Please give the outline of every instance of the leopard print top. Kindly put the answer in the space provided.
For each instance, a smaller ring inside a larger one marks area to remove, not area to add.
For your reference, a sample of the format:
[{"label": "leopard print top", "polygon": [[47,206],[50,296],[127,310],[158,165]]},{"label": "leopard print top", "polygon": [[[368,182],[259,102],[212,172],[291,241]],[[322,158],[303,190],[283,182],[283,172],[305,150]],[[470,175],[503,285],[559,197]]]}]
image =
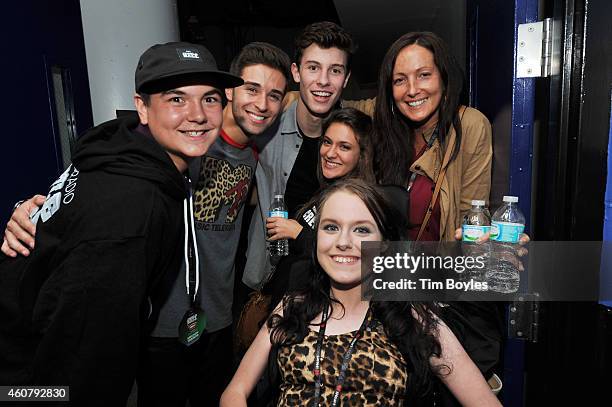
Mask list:
[{"label": "leopard print top", "polygon": [[[344,406],[402,406],[406,392],[407,374],[406,364],[397,347],[390,342],[380,323],[372,329],[368,329],[356,343],[354,352],[350,361],[339,405]],[[310,330],[302,343],[280,348],[277,360],[281,377],[280,395],[277,406],[313,406],[315,382],[313,371],[318,332]],[[338,372],[342,363],[342,358],[348,348],[354,333],[326,335],[323,343],[321,367],[322,377],[322,405],[330,405]]]}]

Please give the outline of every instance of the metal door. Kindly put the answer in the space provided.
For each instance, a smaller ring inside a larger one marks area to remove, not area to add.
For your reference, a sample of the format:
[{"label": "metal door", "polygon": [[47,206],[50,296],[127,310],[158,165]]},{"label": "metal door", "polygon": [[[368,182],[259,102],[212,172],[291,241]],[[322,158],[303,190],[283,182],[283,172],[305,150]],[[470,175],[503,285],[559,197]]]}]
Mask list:
[{"label": "metal door", "polygon": [[[519,203],[527,219],[527,230],[536,240],[602,240],[605,202],[606,159],[610,127],[610,91],[612,80],[612,24],[612,4],[605,0],[525,0],[489,2],[473,0],[468,3],[468,23],[471,102],[490,118],[494,127],[495,151],[492,205],[496,206],[501,196],[508,193],[519,196]],[[611,377],[605,361],[610,361],[611,313],[602,304],[584,303],[542,303],[538,344],[509,339],[505,352],[503,404],[509,406],[538,405],[569,405],[583,402],[585,393],[600,389],[598,378]],[[550,40],[553,45],[553,73],[547,78],[518,78],[516,70],[518,41],[516,34],[518,24],[534,22],[549,17],[554,28]],[[605,260],[611,253],[604,253],[602,275],[609,277],[612,270],[606,270]]]},{"label": "metal door", "polygon": [[[503,195],[514,195],[519,197],[519,205],[526,216],[526,232],[531,234],[532,175],[535,100],[536,78],[517,78],[516,66],[517,34],[519,24],[536,22],[538,18],[538,0],[492,1],[471,0],[467,2],[468,30],[468,55],[470,102],[489,118],[493,126],[494,142],[494,154],[491,208],[499,206]],[[504,358],[502,401],[505,406],[524,406],[525,343],[521,340],[509,339],[506,344]]]}]

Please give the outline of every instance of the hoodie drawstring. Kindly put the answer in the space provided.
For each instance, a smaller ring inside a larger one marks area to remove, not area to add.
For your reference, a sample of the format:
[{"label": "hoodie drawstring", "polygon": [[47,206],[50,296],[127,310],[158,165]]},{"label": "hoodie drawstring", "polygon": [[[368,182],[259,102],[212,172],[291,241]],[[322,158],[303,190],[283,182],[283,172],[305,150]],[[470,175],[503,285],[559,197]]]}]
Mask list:
[{"label": "hoodie drawstring", "polygon": [[[188,189],[188,197],[185,198],[183,207],[185,232],[184,241],[184,253],[186,268],[185,279],[187,295],[192,296],[192,303],[195,303],[196,297],[199,287],[199,280],[200,276],[199,269],[199,257],[197,248],[195,247],[196,241],[194,221],[193,200],[191,182],[187,177]],[[193,265],[190,260],[192,256],[192,252],[195,259],[195,287],[192,292],[190,283],[191,267]],[[191,241],[189,238],[191,233]]]}]

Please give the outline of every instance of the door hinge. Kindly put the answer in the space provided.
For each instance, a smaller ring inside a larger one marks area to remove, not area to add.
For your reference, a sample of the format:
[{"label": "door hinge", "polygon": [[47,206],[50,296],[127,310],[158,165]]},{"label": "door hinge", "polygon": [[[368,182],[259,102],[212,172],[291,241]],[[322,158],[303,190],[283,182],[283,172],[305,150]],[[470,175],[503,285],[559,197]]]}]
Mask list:
[{"label": "door hinge", "polygon": [[534,343],[538,342],[539,314],[540,309],[539,302],[539,294],[518,294],[515,299],[510,305],[509,309],[508,324],[508,337],[528,340]]},{"label": "door hinge", "polygon": [[551,75],[553,70],[553,40],[554,22],[552,18],[546,18],[545,20],[533,23],[520,24],[518,27],[517,61],[516,78],[535,77],[546,77]]}]

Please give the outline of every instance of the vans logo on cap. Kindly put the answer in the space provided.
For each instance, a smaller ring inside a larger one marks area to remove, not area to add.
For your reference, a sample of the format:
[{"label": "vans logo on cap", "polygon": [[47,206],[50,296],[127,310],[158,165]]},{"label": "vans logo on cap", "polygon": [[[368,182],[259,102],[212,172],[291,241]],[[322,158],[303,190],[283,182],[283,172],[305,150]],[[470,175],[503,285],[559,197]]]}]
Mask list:
[{"label": "vans logo on cap", "polygon": [[180,60],[200,61],[201,62],[202,60],[198,51],[192,49],[182,48],[178,48],[177,51]]},{"label": "vans logo on cap", "polygon": [[199,54],[196,52],[187,50],[187,51],[182,52],[182,56],[185,58],[199,59]]}]

